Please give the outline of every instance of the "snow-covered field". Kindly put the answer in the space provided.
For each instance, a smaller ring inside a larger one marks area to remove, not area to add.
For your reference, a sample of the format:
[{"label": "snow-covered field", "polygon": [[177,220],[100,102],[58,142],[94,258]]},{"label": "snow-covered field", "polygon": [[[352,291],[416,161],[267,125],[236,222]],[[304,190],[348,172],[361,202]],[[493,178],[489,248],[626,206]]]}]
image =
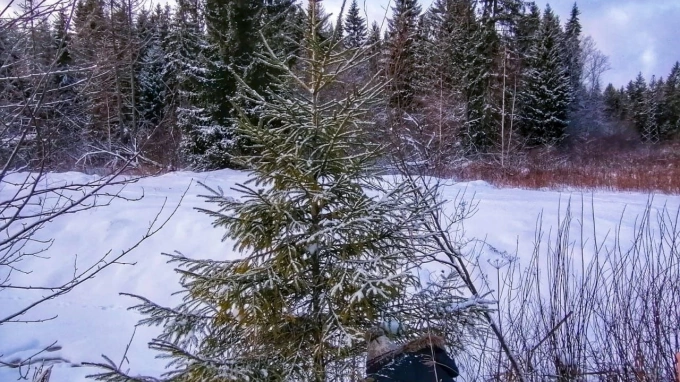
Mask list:
[{"label": "snow-covered field", "polygon": [[[89,266],[108,251],[119,252],[133,245],[146,231],[150,223],[165,204],[161,218],[170,214],[186,190],[187,194],[177,212],[161,231],[143,243],[123,260],[127,265],[113,266],[69,294],[39,306],[26,319],[48,318],[56,314],[57,318],[41,323],[0,325],[0,360],[9,361],[30,355],[57,341],[58,346],[40,356],[63,360],[55,365],[51,382],[77,382],[96,370],[77,366],[82,362],[100,362],[102,353],[119,363],[130,340],[136,323],[141,317],[136,312],[127,310],[135,301],[118,293],[123,292],[142,295],[160,304],[172,304],[173,298],[170,294],[178,289],[178,277],[161,253],[179,251],[191,257],[228,258],[236,256],[230,242],[222,242],[223,229],[211,227],[211,217],[192,209],[196,207],[209,207],[199,195],[204,191],[195,181],[226,189],[246,179],[245,173],[225,170],[207,173],[179,172],[142,180],[125,188],[123,194],[130,197],[145,196],[139,201],[114,201],[112,205],[58,218],[39,231],[38,239],[56,239],[47,254],[49,259],[35,258],[22,263],[23,269],[33,269],[32,275],[13,275],[14,282],[35,285],[52,285],[67,279],[73,272],[75,259],[78,267]],[[478,203],[477,213],[465,222],[465,237],[483,239],[497,250],[518,253],[520,259],[531,256],[538,215],[543,213],[544,230],[556,226],[561,207],[562,214],[569,198],[579,216],[583,199],[585,232],[592,236],[591,201],[595,208],[596,235],[602,239],[621,221],[626,229],[632,229],[636,217],[643,211],[650,195],[634,193],[524,190],[495,188],[482,181],[446,185],[444,196],[451,199],[464,192],[463,200],[473,197]],[[153,359],[155,354],[147,350],[147,342],[158,332],[157,328],[139,327],[132,341],[127,356],[130,369],[136,374],[157,375],[163,372],[165,361]],[[0,317],[23,307],[31,302],[25,294],[5,290],[0,292]],[[656,195],[652,201],[655,208],[668,207],[672,212],[680,207],[680,196]],[[52,181],[88,179],[86,175],[75,173],[49,175]],[[0,367],[0,382],[16,380],[19,375],[17,370]],[[5,200],[12,190],[3,188],[0,192],[0,200]],[[623,229],[624,241],[627,230]]]}]

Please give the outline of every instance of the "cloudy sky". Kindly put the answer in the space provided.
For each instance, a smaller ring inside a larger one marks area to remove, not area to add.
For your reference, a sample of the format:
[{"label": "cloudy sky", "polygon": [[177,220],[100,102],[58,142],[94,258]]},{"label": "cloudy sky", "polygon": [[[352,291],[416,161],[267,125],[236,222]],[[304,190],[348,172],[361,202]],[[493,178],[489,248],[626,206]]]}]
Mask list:
[{"label": "cloudy sky", "polygon": [[[581,12],[581,20],[585,34],[593,37],[601,51],[609,56],[612,69],[605,74],[603,79],[605,83],[611,82],[618,86],[624,85],[641,71],[647,80],[653,75],[666,77],[676,61],[680,61],[680,0],[582,0],[577,2]],[[359,0],[370,20],[383,20],[390,0]],[[574,0],[537,0],[537,4],[543,9],[548,2],[563,22],[568,19]],[[342,0],[325,0],[325,7],[328,11],[337,14]],[[430,5],[431,0],[421,0],[424,10]]]}]

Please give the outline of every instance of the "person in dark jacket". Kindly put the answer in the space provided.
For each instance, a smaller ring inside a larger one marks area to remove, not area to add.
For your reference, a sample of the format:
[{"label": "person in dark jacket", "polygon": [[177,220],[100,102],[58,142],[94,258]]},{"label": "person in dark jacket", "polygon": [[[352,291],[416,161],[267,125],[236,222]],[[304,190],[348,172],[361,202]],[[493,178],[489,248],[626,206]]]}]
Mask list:
[{"label": "person in dark jacket", "polygon": [[425,335],[400,346],[392,343],[381,329],[371,329],[367,334],[368,347],[366,367],[366,382],[453,382],[459,374],[458,368],[454,360],[448,356],[445,350],[445,342],[443,338],[435,335]]}]

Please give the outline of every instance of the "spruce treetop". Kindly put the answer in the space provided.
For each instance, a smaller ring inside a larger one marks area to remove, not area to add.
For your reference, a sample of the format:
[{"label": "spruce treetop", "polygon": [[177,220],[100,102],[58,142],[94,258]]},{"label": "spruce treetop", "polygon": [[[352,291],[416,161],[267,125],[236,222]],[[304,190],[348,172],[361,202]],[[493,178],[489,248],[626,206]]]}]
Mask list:
[{"label": "spruce treetop", "polygon": [[357,0],[353,0],[348,10],[344,25],[344,30],[346,34],[345,43],[349,48],[356,48],[366,43],[367,33],[366,21],[361,16]]}]

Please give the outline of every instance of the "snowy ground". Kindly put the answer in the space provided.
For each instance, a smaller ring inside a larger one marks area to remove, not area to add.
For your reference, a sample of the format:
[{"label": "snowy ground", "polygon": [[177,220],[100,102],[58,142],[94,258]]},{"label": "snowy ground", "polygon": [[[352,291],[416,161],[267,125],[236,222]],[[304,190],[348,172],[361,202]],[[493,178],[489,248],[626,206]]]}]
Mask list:
[{"label": "snowy ground", "polygon": [[[14,324],[0,326],[0,360],[7,361],[27,356],[58,340],[58,347],[43,356],[63,359],[54,368],[51,382],[78,382],[95,370],[77,366],[84,361],[99,362],[103,353],[119,363],[129,342],[139,315],[126,309],[135,301],[118,293],[124,292],[142,295],[160,304],[172,304],[171,293],[177,290],[177,276],[161,253],[177,250],[189,256],[225,259],[234,256],[231,243],[221,241],[223,230],[211,228],[211,218],[193,209],[198,206],[207,207],[200,195],[204,190],[195,181],[201,181],[211,186],[221,186],[226,190],[232,185],[245,179],[245,173],[226,170],[208,173],[180,172],[143,180],[126,188],[123,194],[133,197],[145,194],[142,201],[115,201],[113,205],[58,218],[39,233],[41,239],[56,238],[49,252],[50,260],[35,259],[23,264],[24,269],[35,269],[33,274],[25,276],[33,284],[54,284],[72,274],[75,258],[80,267],[95,261],[108,251],[120,252],[136,242],[165,203],[166,209],[161,216],[167,216],[189,186],[188,193],[176,214],[164,229],[127,256],[124,261],[136,265],[119,265],[109,269],[71,293],[37,308],[28,318],[46,318],[58,314],[56,319],[37,324]],[[521,259],[530,256],[535,235],[537,217],[543,212],[544,230],[556,226],[561,205],[562,214],[569,198],[578,215],[584,200],[585,232],[592,232],[591,199],[595,207],[596,233],[601,238],[613,229],[620,220],[630,229],[648,201],[648,195],[632,193],[562,191],[536,191],[495,188],[482,181],[447,185],[444,196],[452,199],[463,191],[468,201],[472,195],[479,204],[477,213],[465,223],[465,237],[482,239],[498,250],[517,253]],[[127,355],[130,362],[129,367],[135,374],[158,375],[163,371],[165,362],[154,358],[145,345],[159,329],[140,327],[136,332]],[[0,317],[24,306],[31,301],[8,290],[0,292]],[[680,196],[655,195],[653,204],[657,209],[665,205],[672,211],[680,207]],[[0,382],[17,380],[17,370],[0,367]],[[53,181],[84,179],[87,175],[69,173],[51,175]],[[10,190],[0,189],[0,200],[5,200]]]}]

